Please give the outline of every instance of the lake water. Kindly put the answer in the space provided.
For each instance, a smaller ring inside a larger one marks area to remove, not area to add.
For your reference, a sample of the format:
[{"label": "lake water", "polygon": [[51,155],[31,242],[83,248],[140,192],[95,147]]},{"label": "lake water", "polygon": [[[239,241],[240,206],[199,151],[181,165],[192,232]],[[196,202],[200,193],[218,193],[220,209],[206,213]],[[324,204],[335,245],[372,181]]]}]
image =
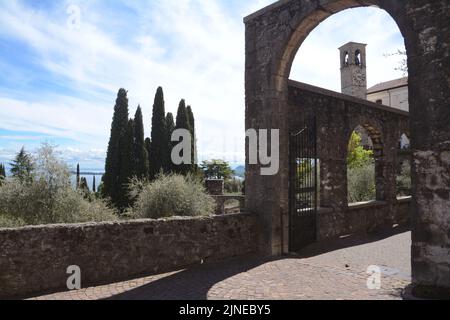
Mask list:
[{"label": "lake water", "polygon": [[[80,174],[80,178],[85,177],[87,181],[89,189],[92,191],[94,176],[95,176],[96,183],[96,187],[97,189],[102,180],[103,173],[94,173],[90,174]],[[71,182],[74,187],[76,186],[76,174],[72,174],[74,175],[71,175]]]}]

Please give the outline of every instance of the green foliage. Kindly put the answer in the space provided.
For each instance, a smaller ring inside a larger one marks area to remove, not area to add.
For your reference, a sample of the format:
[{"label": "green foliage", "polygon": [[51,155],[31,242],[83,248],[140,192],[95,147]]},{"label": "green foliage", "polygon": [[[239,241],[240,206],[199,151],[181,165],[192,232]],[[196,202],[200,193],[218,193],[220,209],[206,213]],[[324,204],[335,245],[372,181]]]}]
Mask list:
[{"label": "green foliage", "polygon": [[130,184],[130,194],[135,199],[135,204],[130,215],[136,218],[150,218],[155,219],[176,216],[195,216],[208,215],[213,213],[215,205],[214,199],[207,194],[201,181],[190,175],[185,176],[172,174],[170,175],[159,175],[155,181],[151,182],[147,182],[135,180]]},{"label": "green foliage", "polygon": [[76,179],[76,188],[78,189],[80,186],[80,164],[77,164]]},{"label": "green foliage", "polygon": [[0,176],[4,178],[6,177],[6,170],[4,165],[0,163]]},{"label": "green foliage", "polygon": [[187,114],[188,121],[192,139],[191,154],[191,161],[192,165],[191,168],[191,172],[198,170],[196,155],[197,153],[197,145],[196,136],[195,123],[195,119],[192,108],[191,106],[188,106],[186,110]]},{"label": "green foliage", "polygon": [[150,153],[149,157],[150,161],[150,179],[154,180],[160,171],[166,172],[170,163],[170,159],[168,139],[166,124],[166,120],[164,96],[163,90],[160,86],[156,92],[153,106],[152,127],[151,138]]},{"label": "green foliage", "polygon": [[297,164],[297,171],[298,179],[300,184],[304,184],[309,177],[311,177],[312,173],[312,170],[314,170],[314,166],[312,162],[310,161],[301,161],[301,162]]},{"label": "green foliage", "polygon": [[362,202],[369,201],[375,199],[376,195],[375,170],[373,150],[365,150],[361,143],[362,139],[360,134],[353,132],[349,143],[347,160],[348,170],[347,174],[348,178],[348,198],[349,203]]},{"label": "green foliage", "polygon": [[34,167],[33,159],[31,155],[25,151],[24,146],[16,156],[12,163],[10,163],[12,176],[22,181],[30,181],[32,178],[32,174]]},{"label": "green foliage", "polygon": [[105,197],[110,198],[111,202],[119,209],[124,209],[127,205],[129,201],[128,197],[126,196],[127,192],[126,186],[129,180],[132,176],[132,152],[133,132],[132,121],[130,124],[129,120],[127,91],[124,89],[120,89],[117,97],[111,129],[111,134],[107,154],[105,169],[105,174],[103,180],[104,186],[103,191]]},{"label": "green foliage", "polygon": [[57,223],[69,223],[113,220],[117,219],[115,211],[108,208],[104,202],[99,200],[87,201],[82,193],[73,189],[70,183],[70,173],[67,165],[58,158],[53,146],[44,143],[37,153],[34,172],[31,180],[22,180],[17,177],[8,178],[0,188],[0,227]]},{"label": "green foliage", "polygon": [[348,152],[347,163],[349,169],[354,169],[363,167],[373,162],[374,154],[372,150],[365,150],[361,143],[362,140],[361,135],[356,132],[353,132],[349,143]]},{"label": "green foliage", "polygon": [[3,181],[6,177],[6,173],[5,166],[2,164],[0,164],[0,185],[1,185]]},{"label": "green foliage", "polygon": [[104,193],[104,185],[102,181],[101,181],[97,188],[96,197],[98,198],[102,198]]},{"label": "green foliage", "polygon": [[[175,124],[174,117],[172,113],[168,113],[166,117],[166,125],[167,135],[168,147],[169,157],[171,154],[172,150],[175,144],[171,141],[172,135],[175,129]],[[174,172],[174,164],[170,160],[167,166],[167,167],[167,168],[169,173]]]},{"label": "green foliage", "polygon": [[3,215],[0,212],[0,228],[16,228],[26,226],[26,223],[21,219],[13,217],[11,217]]},{"label": "green foliage", "polygon": [[190,131],[192,131],[191,130],[188,117],[186,104],[184,99],[182,99],[179,104],[176,120],[176,129],[186,129]]},{"label": "green foliage", "polygon": [[142,111],[140,105],[137,109],[134,120],[133,141],[133,159],[134,163],[133,174],[141,179],[147,179],[149,172],[149,164],[148,153],[145,145],[144,134],[144,128]]},{"label": "green foliage", "polygon": [[[176,120],[176,129],[183,129],[188,130],[191,134],[191,138],[192,136],[192,129],[190,124],[187,110],[185,102],[185,100],[181,100],[178,108]],[[185,175],[192,171],[192,161],[191,164],[188,164],[174,165],[174,171],[179,174]]]},{"label": "green foliage", "polygon": [[[111,134],[105,167],[105,174],[103,178],[102,196],[110,199],[113,205],[122,211],[132,204],[132,200],[128,198],[127,185],[132,177],[136,176],[140,180],[154,180],[159,173],[167,173],[176,172],[181,174],[196,173],[197,165],[183,165],[175,167],[171,160],[171,150],[173,146],[171,139],[172,134],[175,129],[186,129],[193,134],[195,130],[195,122],[192,108],[186,107],[183,99],[180,104],[175,125],[173,114],[165,114],[165,105],[163,88],[159,87],[156,92],[153,106],[151,138],[144,139],[144,124],[141,106],[137,108],[134,120],[128,120],[128,102],[127,93],[124,89],[120,89],[117,98],[111,130]],[[191,150],[195,152],[195,146],[193,142]]]},{"label": "green foliage", "polygon": [[363,202],[368,201],[374,200],[376,197],[375,170],[374,163],[370,163],[365,165],[353,168],[348,169],[348,199],[349,203]]},{"label": "green foliage", "polygon": [[236,179],[230,179],[225,181],[224,186],[225,192],[228,194],[242,194],[243,192],[244,185],[242,180]]},{"label": "green foliage", "polygon": [[80,182],[79,189],[81,193],[86,197],[84,198],[89,198],[90,196],[90,191],[88,186],[87,179],[84,177],[83,176],[80,180]]},{"label": "green foliage", "polygon": [[127,186],[129,182],[132,178],[134,174],[134,168],[133,147],[133,143],[134,121],[131,119],[129,119],[127,127],[125,133],[122,137],[122,141],[121,164],[121,168],[119,176],[119,181],[121,188],[119,197],[116,205],[118,209],[122,211],[126,209],[131,204],[131,200],[128,196],[128,191]]},{"label": "green foliage", "polygon": [[203,161],[201,165],[201,169],[204,173],[206,179],[221,179],[226,180],[231,178],[234,173],[230,166],[226,161],[220,160],[212,160],[210,161]]},{"label": "green foliage", "polygon": [[37,151],[37,155],[35,161],[35,165],[33,175],[36,180],[44,183],[48,186],[51,191],[56,192],[60,188],[71,187],[70,178],[70,172],[68,167],[58,156],[58,154],[55,150],[55,146],[47,143],[43,143]]},{"label": "green foliage", "polygon": [[147,152],[149,160],[148,164],[149,170],[148,176],[150,176],[151,168],[150,170],[151,164],[150,160],[151,144],[151,140],[150,138],[146,138],[145,141],[145,148]]}]

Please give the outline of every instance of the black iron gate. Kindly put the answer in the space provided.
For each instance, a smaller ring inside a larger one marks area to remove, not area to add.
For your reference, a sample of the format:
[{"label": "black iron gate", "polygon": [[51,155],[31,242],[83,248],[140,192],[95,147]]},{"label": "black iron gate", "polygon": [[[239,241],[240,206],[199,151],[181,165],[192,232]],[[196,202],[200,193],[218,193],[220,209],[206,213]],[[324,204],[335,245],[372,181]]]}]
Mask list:
[{"label": "black iron gate", "polygon": [[318,173],[316,120],[314,116],[303,120],[299,129],[290,133],[290,140],[289,144],[290,148],[290,251],[295,252],[316,241],[316,216],[318,204],[318,192],[317,177]]}]

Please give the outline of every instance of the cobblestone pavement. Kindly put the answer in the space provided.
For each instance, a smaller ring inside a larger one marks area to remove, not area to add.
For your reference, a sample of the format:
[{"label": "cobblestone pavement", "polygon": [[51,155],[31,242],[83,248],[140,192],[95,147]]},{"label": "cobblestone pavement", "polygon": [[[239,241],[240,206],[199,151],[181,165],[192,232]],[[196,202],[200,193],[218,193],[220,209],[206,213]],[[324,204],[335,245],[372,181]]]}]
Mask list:
[{"label": "cobblestone pavement", "polygon": [[[256,257],[249,257],[194,267],[186,270],[148,277],[102,286],[84,289],[77,291],[59,293],[35,298],[39,300],[66,299],[84,300],[105,299],[121,300],[125,299],[150,300],[180,299],[185,300],[200,300],[209,299],[213,300],[280,299],[313,299],[328,300],[355,299],[360,300],[401,299],[402,290],[410,284],[410,257],[411,235],[408,231],[397,235],[366,238],[348,238],[329,244],[313,245],[296,255],[274,260],[262,260]],[[366,273],[368,265],[379,265],[382,269],[381,290],[368,290],[367,285],[368,274]]]}]

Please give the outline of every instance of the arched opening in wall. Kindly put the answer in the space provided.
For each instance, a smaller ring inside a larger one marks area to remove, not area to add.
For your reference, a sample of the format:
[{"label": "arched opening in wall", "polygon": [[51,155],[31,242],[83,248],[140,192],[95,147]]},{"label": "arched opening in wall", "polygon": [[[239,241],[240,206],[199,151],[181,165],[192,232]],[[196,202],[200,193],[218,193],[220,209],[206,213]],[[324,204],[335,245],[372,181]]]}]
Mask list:
[{"label": "arched opening in wall", "polygon": [[[361,7],[344,10],[330,16],[313,29],[302,43],[295,55],[292,65],[285,66],[289,68],[289,79],[309,84],[341,93],[346,86],[363,86],[370,91],[377,85],[396,79],[404,78],[404,62],[405,56],[396,54],[400,51],[406,52],[403,37],[396,22],[386,11],[376,7]],[[366,70],[366,74],[358,74],[354,77],[354,72],[362,67]],[[377,97],[368,100],[376,102]],[[339,48],[343,49],[339,55]],[[346,47],[345,44],[354,44]],[[372,98],[370,92],[368,98]],[[350,69],[346,70],[347,65]]]},{"label": "arched opening in wall", "polygon": [[[314,114],[318,120],[316,164],[318,168],[317,185],[301,185],[300,190],[311,190],[314,186],[317,193],[317,213],[322,219],[332,212],[340,212],[344,218],[332,228],[333,236],[350,234],[358,230],[362,231],[372,228],[371,221],[359,217],[367,215],[376,219],[375,224],[382,224],[396,214],[389,204],[397,195],[395,188],[395,175],[391,167],[396,150],[384,149],[385,145],[396,145],[397,141],[385,140],[393,137],[384,124],[391,119],[397,119],[398,112],[379,107],[384,101],[380,91],[389,91],[389,83],[403,76],[400,67],[403,57],[388,54],[405,50],[404,39],[395,21],[387,12],[376,7],[363,7],[340,11],[323,20],[320,12],[316,18],[323,21],[316,26],[307,21],[297,29],[285,51],[278,74],[282,75],[287,70],[289,74],[287,85],[290,114],[289,118],[290,130],[296,132],[302,128],[301,121],[304,114]],[[290,213],[289,224],[291,243],[296,241],[296,234],[307,233],[311,225],[303,211],[295,210],[299,205],[298,195],[291,191],[297,189],[290,180]],[[323,226],[318,225],[317,232],[321,238]],[[354,224],[359,219],[365,222],[360,225]],[[290,247],[299,247],[302,243],[297,243]],[[281,81],[278,88],[284,89]],[[374,91],[376,96],[369,96]]]},{"label": "arched opening in wall", "polygon": [[[403,77],[403,72],[399,68],[404,57],[388,54],[400,51],[406,52],[404,45],[404,39],[395,21],[386,11],[376,7],[360,7],[341,11],[328,17],[310,32],[297,51],[290,67],[289,79],[312,85],[318,88],[317,92],[321,92],[322,88],[352,96],[362,99],[383,104],[382,92],[370,94],[374,87],[384,87],[387,82]],[[382,200],[392,195],[386,194],[384,186],[386,179],[381,162],[377,163],[376,158],[382,159],[383,154],[382,143],[374,145],[370,134],[366,133],[364,126],[360,126],[354,131],[360,135],[362,150],[372,153],[372,159],[362,167],[349,169],[346,177],[341,176],[329,162],[318,161],[319,171],[323,172],[318,181],[318,186],[322,187],[318,198],[323,201],[319,204],[328,207],[338,206],[343,201],[337,197],[343,197],[344,193],[334,191],[343,179],[347,178],[348,203],[362,202],[374,200]],[[342,157],[333,153],[332,148],[337,147],[332,145],[326,148],[318,144],[319,153],[318,157],[324,159]],[[338,133],[330,127],[323,127],[324,135],[335,141],[337,135],[345,135],[342,131]],[[337,118],[333,121],[344,121],[336,126],[345,127],[345,120]],[[360,184],[365,184],[364,188],[359,188]],[[323,139],[317,143],[324,143]]]},{"label": "arched opening in wall", "polygon": [[360,50],[358,50],[360,49],[356,50],[355,55],[355,65],[357,66],[361,66],[362,62],[362,55]]},{"label": "arched opening in wall", "polygon": [[396,162],[396,184],[397,198],[400,199],[410,197],[412,193],[411,192],[412,181],[411,178],[411,163],[412,155],[410,145],[410,140],[407,134],[402,134],[398,144]]},{"label": "arched opening in wall", "polygon": [[345,52],[344,56],[343,65],[344,66],[349,66],[349,56],[348,52]]},{"label": "arched opening in wall", "polygon": [[374,144],[368,131],[362,126],[358,126],[352,133],[348,144],[347,167],[348,204],[366,202],[376,200],[376,185],[375,162]]}]

